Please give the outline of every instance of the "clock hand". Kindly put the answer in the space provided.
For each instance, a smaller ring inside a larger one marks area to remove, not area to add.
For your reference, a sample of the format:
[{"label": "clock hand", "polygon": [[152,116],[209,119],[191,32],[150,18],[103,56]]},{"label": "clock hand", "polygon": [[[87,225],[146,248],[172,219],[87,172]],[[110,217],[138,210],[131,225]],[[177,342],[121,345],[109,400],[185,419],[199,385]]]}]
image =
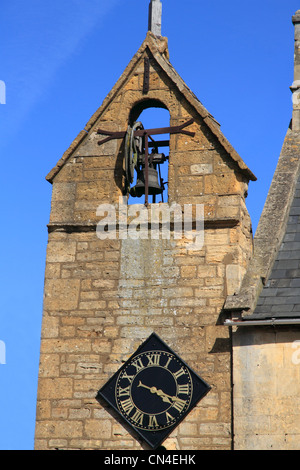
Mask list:
[{"label": "clock hand", "polygon": [[172,396],[168,395],[161,390],[159,388],[159,390],[155,387],[149,387],[141,383],[143,382],[139,381],[138,387],[142,387],[147,389],[150,390],[151,393],[155,393],[156,394],[163,399],[164,402],[173,403],[169,400],[177,401],[179,400],[176,396]]},{"label": "clock hand", "polygon": [[[163,390],[159,390],[155,387],[154,386],[150,387],[145,385],[140,381],[139,382],[138,387],[142,387],[147,389],[150,390],[150,391],[153,395],[154,393],[158,395],[159,396],[166,395],[161,391]],[[167,395],[166,396],[167,398]]]}]

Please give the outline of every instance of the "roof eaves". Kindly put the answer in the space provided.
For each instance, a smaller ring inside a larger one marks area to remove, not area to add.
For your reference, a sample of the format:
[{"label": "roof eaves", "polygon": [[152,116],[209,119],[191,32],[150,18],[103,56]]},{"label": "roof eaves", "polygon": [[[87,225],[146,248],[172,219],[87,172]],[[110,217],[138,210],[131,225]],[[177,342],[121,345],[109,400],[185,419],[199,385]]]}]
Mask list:
[{"label": "roof eaves", "polygon": [[265,326],[277,326],[300,325],[300,318],[288,318],[284,319],[273,318],[269,319],[264,319],[242,320],[228,320],[230,319],[225,320],[224,324],[225,326],[238,327],[242,327]]}]

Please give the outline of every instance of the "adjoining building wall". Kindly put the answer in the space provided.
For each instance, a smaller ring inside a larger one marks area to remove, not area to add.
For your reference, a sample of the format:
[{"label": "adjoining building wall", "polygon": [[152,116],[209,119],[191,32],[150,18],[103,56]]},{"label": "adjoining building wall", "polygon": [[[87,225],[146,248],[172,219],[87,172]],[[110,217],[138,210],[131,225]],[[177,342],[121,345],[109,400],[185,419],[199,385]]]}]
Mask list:
[{"label": "adjoining building wall", "polygon": [[300,450],[300,330],[298,326],[288,327],[261,327],[240,327],[233,335],[233,358],[234,450]]}]

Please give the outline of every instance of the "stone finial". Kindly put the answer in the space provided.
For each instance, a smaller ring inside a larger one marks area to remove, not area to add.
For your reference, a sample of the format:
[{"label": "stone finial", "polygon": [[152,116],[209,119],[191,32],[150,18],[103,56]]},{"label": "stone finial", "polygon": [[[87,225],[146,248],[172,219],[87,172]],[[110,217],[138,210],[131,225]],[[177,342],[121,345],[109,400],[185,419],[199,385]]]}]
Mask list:
[{"label": "stone finial", "polygon": [[156,36],[160,37],[161,35],[162,10],[162,4],[160,0],[151,0],[149,6],[149,11],[148,30],[150,31]]},{"label": "stone finial", "polygon": [[293,24],[299,23],[300,21],[300,10],[298,10],[292,18],[292,20]]},{"label": "stone finial", "polygon": [[300,10],[298,10],[292,18],[292,21],[294,25],[295,29],[294,35],[295,39],[294,58],[294,80],[292,85],[290,88],[293,94],[293,117],[292,126],[293,130],[300,131]]}]

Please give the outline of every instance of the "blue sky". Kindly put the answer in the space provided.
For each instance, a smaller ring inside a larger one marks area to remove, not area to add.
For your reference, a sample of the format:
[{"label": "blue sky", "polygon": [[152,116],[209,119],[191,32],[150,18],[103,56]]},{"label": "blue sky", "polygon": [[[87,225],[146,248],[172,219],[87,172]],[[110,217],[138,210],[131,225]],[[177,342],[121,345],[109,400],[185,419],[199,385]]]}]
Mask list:
[{"label": "blue sky", "polygon": [[[49,3],[38,0],[1,0],[0,29],[0,80],[6,84],[6,104],[0,104],[0,152],[1,156],[0,199],[2,220],[0,252],[1,260],[0,357],[0,450],[33,449],[35,414],[47,231],[50,210],[51,188],[45,177],[99,106],[145,38],[147,28],[149,0],[53,0]],[[259,180],[250,184],[247,204],[255,229],[262,210],[292,113],[291,93],[289,87],[293,81],[293,54],[294,34],[291,17],[300,6],[300,0],[253,0],[249,3],[238,0],[213,0],[206,2],[199,0],[163,0],[163,19],[162,34],[169,39],[170,61],[194,93],[221,124],[222,131]],[[7,354],[3,362],[3,345]]]}]

